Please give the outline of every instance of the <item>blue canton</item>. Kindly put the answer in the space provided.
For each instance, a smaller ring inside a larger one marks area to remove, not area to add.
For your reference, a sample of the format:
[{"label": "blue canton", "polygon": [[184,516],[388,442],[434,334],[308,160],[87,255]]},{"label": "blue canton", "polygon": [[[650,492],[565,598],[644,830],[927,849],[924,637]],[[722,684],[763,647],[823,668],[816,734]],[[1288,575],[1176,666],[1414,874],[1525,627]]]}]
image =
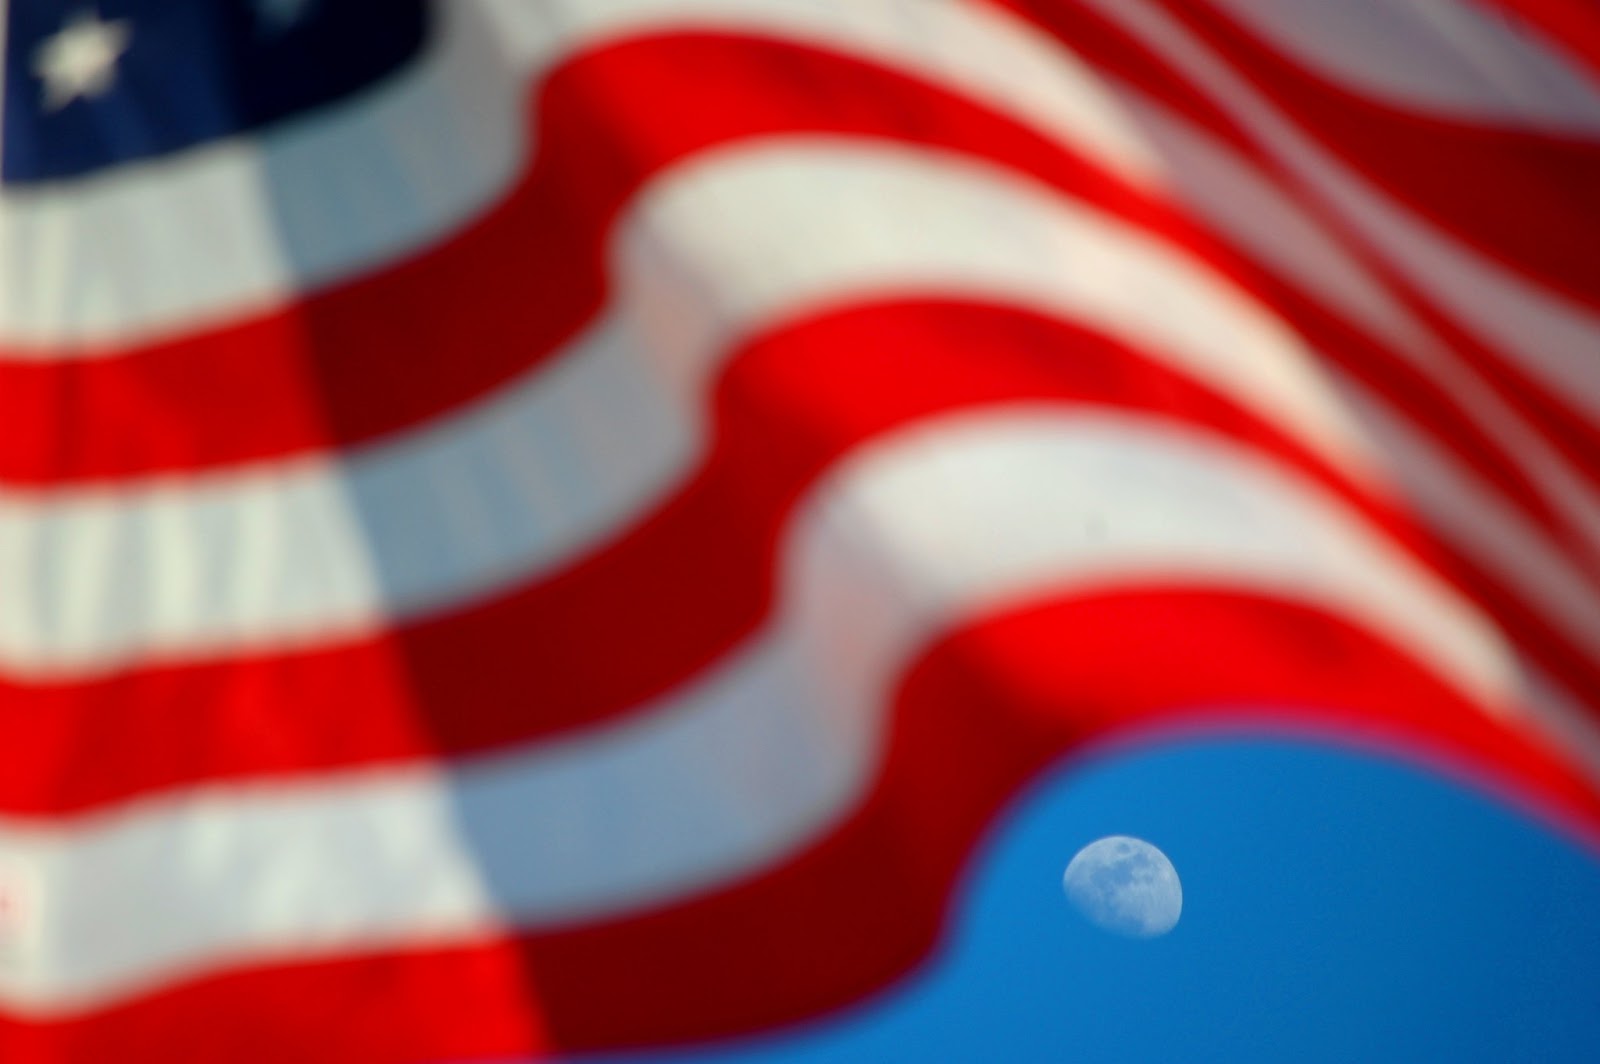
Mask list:
[{"label": "blue canton", "polygon": [[0,155],[0,178],[10,184],[72,178],[134,160],[163,156],[222,137],[258,129],[357,93],[414,61],[423,50],[430,26],[424,0],[10,0],[6,42],[3,151]]}]

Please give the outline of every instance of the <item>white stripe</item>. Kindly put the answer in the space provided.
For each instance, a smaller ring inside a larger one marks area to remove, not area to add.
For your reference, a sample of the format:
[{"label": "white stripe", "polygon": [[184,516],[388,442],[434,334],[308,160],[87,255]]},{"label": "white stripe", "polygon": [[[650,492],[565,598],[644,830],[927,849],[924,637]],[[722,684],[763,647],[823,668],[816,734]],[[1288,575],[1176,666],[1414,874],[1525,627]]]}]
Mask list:
[{"label": "white stripe", "polygon": [[660,907],[770,865],[827,831],[863,798],[878,766],[887,703],[897,676],[930,640],[967,620],[1034,599],[1155,582],[1258,591],[1334,611],[1374,631],[1495,706],[1513,681],[1501,645],[1468,608],[1320,489],[1242,447],[1152,418],[1016,407],[925,422],[859,452],[838,466],[803,505],[786,540],[779,612],[769,627],[701,680],[618,724],[456,767],[364,770],[275,785],[215,786],[64,821],[3,823],[0,862],[30,878],[35,908],[0,960],[0,998],[9,1008],[43,1014],[93,1007],[183,975],[259,961],[472,937],[509,925],[545,929]]},{"label": "white stripe", "polygon": [[180,658],[364,632],[380,619],[444,609],[547,572],[621,529],[681,481],[704,447],[704,402],[713,376],[744,337],[829,306],[926,294],[1002,302],[1099,328],[1248,405],[1360,476],[1369,466],[1354,431],[1293,337],[1253,302],[1168,246],[1016,174],[966,157],[877,142],[794,137],[723,149],[671,171],[645,193],[620,228],[614,255],[619,304],[552,366],[438,425],[350,453],[340,465],[308,459],[176,481],[0,493],[0,664],[40,678],[116,666],[138,658]]},{"label": "white stripe", "polygon": [[1380,340],[1444,393],[1493,440],[1588,543],[1593,556],[1600,559],[1600,502],[1570,462],[1551,446],[1476,373],[1450,350],[1312,217],[1256,167],[1218,139],[1133,88],[1119,85],[1119,93],[1166,162],[1185,203],[1273,274]]},{"label": "white stripe", "polygon": [[1542,39],[1532,27],[1521,26],[1486,3],[1445,0],[1211,0],[1241,24],[1264,37],[1289,58],[1337,83],[1342,89],[1399,107],[1471,122],[1512,125],[1558,133],[1600,135],[1600,89],[1581,67]]},{"label": "white stripe", "polygon": [[854,54],[971,96],[1054,135],[1126,177],[1145,182],[1154,171],[1142,147],[1076,60],[1038,33],[996,11],[904,0],[859,0],[849,5],[790,0],[608,0],[491,6],[484,0],[440,4],[442,36],[433,53],[394,83],[309,120],[84,180],[9,191],[0,201],[0,338],[9,359],[80,359],[261,312],[297,295],[375,268],[437,241],[465,224],[508,190],[531,153],[522,111],[533,84],[576,53],[627,36],[694,28],[770,35]]},{"label": "white stripe", "polygon": [[1363,237],[1461,323],[1495,346],[1553,393],[1591,418],[1600,421],[1600,373],[1593,353],[1600,350],[1600,317],[1570,300],[1500,266],[1402,207],[1297,129],[1275,107],[1211,53],[1176,21],[1143,0],[1086,0],[1098,10],[1166,57],[1184,77],[1222,105],[1269,148],[1297,177],[1356,228]]}]

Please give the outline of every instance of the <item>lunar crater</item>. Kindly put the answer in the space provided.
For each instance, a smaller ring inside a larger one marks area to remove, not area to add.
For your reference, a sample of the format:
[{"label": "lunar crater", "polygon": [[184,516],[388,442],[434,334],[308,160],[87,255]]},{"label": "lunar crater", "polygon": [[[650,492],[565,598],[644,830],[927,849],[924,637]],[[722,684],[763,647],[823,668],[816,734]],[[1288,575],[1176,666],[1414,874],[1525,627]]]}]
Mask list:
[{"label": "lunar crater", "polygon": [[1182,890],[1177,871],[1165,854],[1150,843],[1128,836],[1109,836],[1085,846],[1070,862],[1063,876],[1063,887],[1070,901],[1094,924],[1114,933],[1137,938],[1150,938],[1165,934],[1177,924],[1182,908]]}]

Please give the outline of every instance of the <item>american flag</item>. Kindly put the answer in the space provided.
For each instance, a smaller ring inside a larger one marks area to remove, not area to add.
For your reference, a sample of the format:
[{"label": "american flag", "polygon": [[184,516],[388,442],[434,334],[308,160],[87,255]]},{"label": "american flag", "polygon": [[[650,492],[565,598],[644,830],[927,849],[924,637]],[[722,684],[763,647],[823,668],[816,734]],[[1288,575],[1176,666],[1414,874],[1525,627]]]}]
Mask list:
[{"label": "american flag", "polygon": [[1423,758],[1600,841],[1600,17],[1582,0],[90,0],[12,0],[6,7],[0,259],[0,1058],[8,1064],[112,1061],[425,1062],[679,1041],[782,1024],[852,1000],[909,970],[935,943],[950,887],[987,822],[1040,768],[1100,743],[1218,728],[1309,734]]}]

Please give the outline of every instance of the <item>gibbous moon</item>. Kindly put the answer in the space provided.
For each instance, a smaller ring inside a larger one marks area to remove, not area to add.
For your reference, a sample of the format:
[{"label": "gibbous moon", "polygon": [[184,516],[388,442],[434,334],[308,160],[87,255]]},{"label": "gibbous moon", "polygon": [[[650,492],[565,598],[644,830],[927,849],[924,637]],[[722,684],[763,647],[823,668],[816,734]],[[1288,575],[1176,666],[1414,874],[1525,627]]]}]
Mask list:
[{"label": "gibbous moon", "polygon": [[1131,937],[1148,938],[1165,934],[1177,924],[1182,908],[1182,888],[1175,867],[1161,850],[1142,840],[1127,836],[1110,836],[1093,842],[1078,852],[1064,871],[1063,886],[1068,897],[1087,919],[1106,930]]}]

